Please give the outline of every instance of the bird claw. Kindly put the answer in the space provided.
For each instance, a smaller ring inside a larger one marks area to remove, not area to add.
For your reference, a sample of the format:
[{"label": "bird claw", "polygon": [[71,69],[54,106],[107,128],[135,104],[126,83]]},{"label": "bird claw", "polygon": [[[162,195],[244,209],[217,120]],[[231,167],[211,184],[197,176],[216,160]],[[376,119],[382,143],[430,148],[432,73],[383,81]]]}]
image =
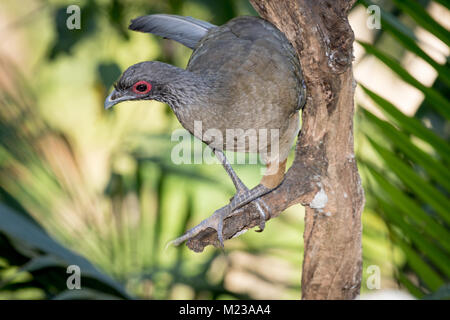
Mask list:
[{"label": "bird claw", "polygon": [[166,248],[172,245],[177,246],[186,241],[196,236],[203,231],[209,228],[213,229],[217,232],[219,244],[222,249],[224,247],[223,232],[223,220],[230,216],[231,212],[230,213],[229,204],[215,211],[212,215],[201,222],[201,223],[189,230],[182,236],[168,242]]},{"label": "bird claw", "polygon": [[259,230],[256,230],[256,232],[262,232],[265,228],[265,224],[267,216],[271,217],[271,211],[270,209],[265,202],[261,199],[257,199],[253,201],[255,205],[259,214],[260,214],[260,219]]}]

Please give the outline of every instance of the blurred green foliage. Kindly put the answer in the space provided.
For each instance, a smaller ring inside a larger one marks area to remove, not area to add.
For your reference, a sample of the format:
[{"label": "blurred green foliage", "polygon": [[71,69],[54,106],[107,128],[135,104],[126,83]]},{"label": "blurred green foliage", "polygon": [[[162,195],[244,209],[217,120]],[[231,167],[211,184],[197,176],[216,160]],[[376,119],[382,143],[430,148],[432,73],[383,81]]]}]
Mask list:
[{"label": "blurred green foliage", "polygon": [[[375,153],[359,152],[359,163],[365,177],[365,187],[367,198],[367,210],[372,210],[384,219],[389,231],[389,238],[396,247],[400,248],[404,256],[404,262],[396,266],[395,276],[399,283],[418,298],[429,298],[450,299],[448,284],[450,280],[450,203],[449,199],[450,185],[450,148],[448,143],[449,133],[450,104],[449,100],[450,70],[447,56],[445,65],[440,64],[420,47],[421,43],[412,31],[419,26],[426,30],[448,46],[450,33],[430,16],[425,5],[431,5],[431,1],[425,2],[412,1],[406,2],[394,0],[395,7],[391,13],[381,9],[381,20],[383,28],[375,42],[371,44],[359,41],[367,55],[373,56],[385,65],[400,79],[423,93],[424,99],[414,117],[406,116],[392,103],[378,93],[361,84],[363,91],[376,105],[384,117],[377,116],[362,105],[358,110],[360,133],[358,143],[360,150],[372,149]],[[431,87],[426,86],[408,72],[402,64],[402,58],[409,53],[414,54],[432,67],[437,72],[437,78]],[[400,57],[396,57],[380,44],[387,37],[394,37],[401,51]],[[374,5],[371,1],[361,0],[365,6]]]},{"label": "blurred green foliage", "polygon": [[[5,2],[2,8],[12,16],[7,35],[18,42],[12,41],[18,57],[0,56],[0,299],[41,298],[69,299],[90,298],[212,299],[277,298],[299,298],[302,256],[303,208],[295,206],[270,222],[262,234],[250,232],[226,243],[225,252],[209,247],[201,254],[195,254],[183,247],[164,250],[165,243],[179,235],[226,203],[235,191],[221,165],[174,165],[170,157],[172,148],[177,142],[171,140],[170,132],[181,127],[168,107],[159,103],[126,103],[112,110],[103,111],[103,100],[121,72],[130,65],[143,60],[158,60],[185,67],[191,51],[177,43],[127,30],[128,22],[136,16],[153,13],[169,13],[193,16],[220,25],[235,16],[256,14],[246,0],[176,0],[162,1],[92,0],[78,1],[82,14],[81,30],[68,30],[65,23],[67,6],[75,3],[61,0],[47,1],[28,0],[27,6],[14,1]],[[421,90],[426,98],[414,118],[405,116],[394,106],[374,92],[364,88],[388,119],[382,119],[363,108],[358,108],[356,139],[367,201],[363,219],[364,227],[363,238],[364,270],[372,264],[381,267],[383,288],[404,287],[418,297],[433,293],[439,298],[446,297],[449,271],[448,190],[448,64],[440,65],[419,48],[413,27],[417,24],[441,36],[444,31],[421,12],[406,10],[394,0],[383,6],[383,29],[379,31],[373,44],[361,43],[369,54],[375,55],[402,79]],[[404,71],[399,63],[406,50],[414,53],[435,68],[439,76],[432,87],[425,86]],[[81,268],[83,290],[66,290],[67,265],[78,264]],[[237,172],[248,186],[256,185],[260,177],[260,166],[236,166]],[[386,37],[394,37],[402,46],[401,52],[394,58],[384,53],[379,44]],[[367,293],[366,278],[371,275],[364,273],[362,291]],[[423,125],[424,119],[433,119],[431,129]],[[408,26],[402,22],[405,17],[410,20]]]}]

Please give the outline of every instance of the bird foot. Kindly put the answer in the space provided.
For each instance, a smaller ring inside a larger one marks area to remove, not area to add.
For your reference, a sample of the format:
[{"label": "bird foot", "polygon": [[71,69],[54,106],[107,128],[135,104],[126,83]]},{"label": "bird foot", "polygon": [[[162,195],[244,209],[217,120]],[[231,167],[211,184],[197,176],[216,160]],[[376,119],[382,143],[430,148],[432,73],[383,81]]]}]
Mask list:
[{"label": "bird foot", "polygon": [[167,243],[166,248],[172,245],[177,246],[186,241],[196,236],[203,231],[209,228],[214,229],[218,235],[218,239],[220,247],[224,248],[223,239],[223,221],[228,217],[233,215],[230,209],[230,204],[217,210],[209,217],[204,220],[199,224],[186,232],[183,236],[177,238]]},{"label": "bird foot", "polygon": [[272,190],[261,184],[250,190],[247,187],[241,188],[231,200],[230,204],[232,207],[233,211],[243,206],[248,203],[253,202],[257,210],[260,215],[260,229],[256,232],[262,232],[265,227],[265,222],[267,218],[271,216],[271,210],[267,205],[260,197],[270,192]]},{"label": "bird foot", "polygon": [[[261,199],[256,199],[251,202],[255,205],[255,206],[257,210],[260,215],[260,219],[259,230],[256,230],[256,232],[262,232],[265,228],[265,224],[266,218],[271,216],[271,211],[267,204]],[[234,195],[230,200],[230,205],[232,204],[231,203],[235,197]],[[248,191],[248,190],[249,189],[245,190]]]},{"label": "bird foot", "polygon": [[196,236],[210,227],[216,231],[220,247],[224,248],[223,229],[223,223],[225,219],[238,213],[238,209],[248,203],[253,202],[260,216],[259,230],[256,232],[262,232],[265,227],[266,218],[271,216],[271,210],[263,200],[259,198],[263,195],[271,191],[272,190],[260,185],[251,190],[246,189],[239,192],[232,198],[229,204],[217,210],[209,217],[193,228],[187,231],[184,235],[169,242],[166,246],[166,248],[172,245],[177,246],[186,241]]}]

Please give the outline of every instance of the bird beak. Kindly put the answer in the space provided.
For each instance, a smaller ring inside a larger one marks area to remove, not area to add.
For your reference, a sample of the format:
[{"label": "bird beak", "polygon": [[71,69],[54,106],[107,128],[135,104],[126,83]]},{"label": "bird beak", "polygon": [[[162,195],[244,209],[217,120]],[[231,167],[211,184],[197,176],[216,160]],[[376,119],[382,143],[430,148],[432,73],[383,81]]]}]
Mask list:
[{"label": "bird beak", "polygon": [[120,92],[113,90],[108,96],[105,100],[104,105],[104,109],[108,109],[121,102],[133,99],[135,98],[127,95],[123,96],[120,95]]}]

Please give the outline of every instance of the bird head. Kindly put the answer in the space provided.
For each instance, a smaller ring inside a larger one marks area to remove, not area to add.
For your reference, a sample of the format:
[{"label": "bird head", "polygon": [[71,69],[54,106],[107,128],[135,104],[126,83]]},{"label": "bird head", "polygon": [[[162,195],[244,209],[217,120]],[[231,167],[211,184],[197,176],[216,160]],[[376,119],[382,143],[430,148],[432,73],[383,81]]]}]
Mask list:
[{"label": "bird head", "polygon": [[149,61],[151,62],[143,62],[133,65],[126,70],[115,84],[113,90],[106,99],[104,105],[105,109],[108,109],[119,103],[124,101],[145,100],[155,100],[162,101],[167,83],[173,76],[174,71],[172,66],[159,62]]}]

